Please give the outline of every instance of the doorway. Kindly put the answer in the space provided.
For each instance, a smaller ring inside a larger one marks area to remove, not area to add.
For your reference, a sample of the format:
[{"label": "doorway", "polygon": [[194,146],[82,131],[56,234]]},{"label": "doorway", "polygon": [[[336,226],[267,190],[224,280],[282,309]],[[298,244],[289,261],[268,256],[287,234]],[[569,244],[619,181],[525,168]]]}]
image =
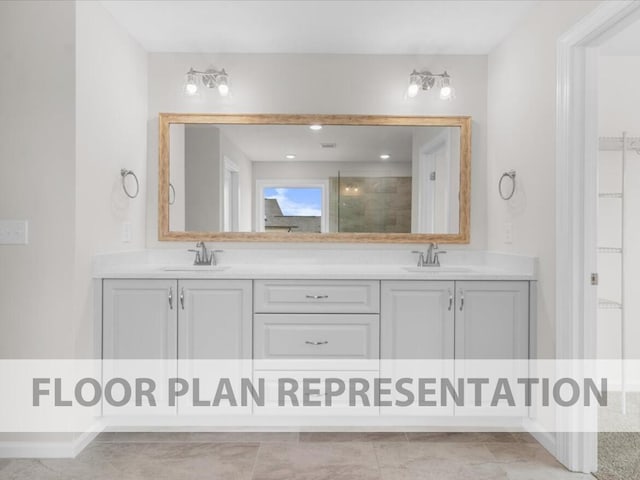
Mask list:
[{"label": "doorway", "polygon": [[[600,153],[598,114],[598,64],[600,47],[638,19],[640,4],[636,2],[604,2],[558,40],[557,156],[556,210],[556,320],[557,358],[591,359],[598,358],[598,339],[599,305],[616,306],[616,299],[601,303],[599,296],[605,292],[597,288],[599,266],[605,265],[600,255],[623,252],[622,243],[615,244],[613,237],[598,236],[598,213],[601,209],[599,193],[620,195],[620,191],[600,191],[600,176],[606,169],[599,169]],[[559,414],[556,423],[557,432],[556,437],[557,458],[573,471],[592,472],[598,470],[598,433],[583,427],[595,418],[562,418]],[[622,297],[616,297],[617,303],[622,304]],[[619,213],[619,222],[623,221],[623,214]],[[625,178],[618,169],[619,179]],[[611,245],[597,244],[611,241]]]}]

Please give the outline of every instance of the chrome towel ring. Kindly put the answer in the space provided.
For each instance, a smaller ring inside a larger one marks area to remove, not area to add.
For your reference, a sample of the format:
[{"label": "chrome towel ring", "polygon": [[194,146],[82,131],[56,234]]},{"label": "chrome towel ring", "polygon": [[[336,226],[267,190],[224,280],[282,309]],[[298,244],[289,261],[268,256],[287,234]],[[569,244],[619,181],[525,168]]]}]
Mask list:
[{"label": "chrome towel ring", "polygon": [[[508,200],[512,198],[515,192],[516,186],[516,174],[515,170],[511,170],[502,174],[498,183],[498,188],[500,197],[504,200]],[[505,194],[503,187],[503,181],[508,177],[511,181],[511,188],[509,192]]]},{"label": "chrome towel ring", "polygon": [[[121,169],[122,185],[124,191],[127,196],[132,199],[137,197],[139,193],[139,188],[140,188],[138,179],[136,175],[133,171],[125,169]],[[128,190],[126,184],[126,176],[132,176],[136,183],[136,190],[134,194],[131,194]]]}]

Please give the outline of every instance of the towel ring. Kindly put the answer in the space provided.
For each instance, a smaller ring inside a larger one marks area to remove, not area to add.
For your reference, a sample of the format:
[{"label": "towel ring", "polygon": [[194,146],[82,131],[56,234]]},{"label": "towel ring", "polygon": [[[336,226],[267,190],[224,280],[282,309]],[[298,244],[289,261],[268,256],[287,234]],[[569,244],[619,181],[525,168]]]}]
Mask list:
[{"label": "towel ring", "polygon": [[[515,192],[516,186],[516,179],[515,181],[516,174],[515,170],[511,170],[502,174],[498,183],[498,188],[500,197],[504,200],[508,200],[512,198]],[[503,182],[505,178],[511,179],[512,186],[511,187],[511,191],[507,194],[504,193],[503,188]]]},{"label": "towel ring", "polygon": [[[132,199],[137,197],[139,192],[139,183],[138,179],[136,175],[133,171],[125,169],[121,169],[122,185],[124,191],[127,196]],[[125,180],[128,175],[132,175],[136,183],[136,189],[135,194],[131,194],[127,189]]]},{"label": "towel ring", "polygon": [[[176,195],[174,185],[173,187],[172,183],[169,183],[169,205],[173,205],[175,203]],[[173,196],[173,201],[172,199]]]}]

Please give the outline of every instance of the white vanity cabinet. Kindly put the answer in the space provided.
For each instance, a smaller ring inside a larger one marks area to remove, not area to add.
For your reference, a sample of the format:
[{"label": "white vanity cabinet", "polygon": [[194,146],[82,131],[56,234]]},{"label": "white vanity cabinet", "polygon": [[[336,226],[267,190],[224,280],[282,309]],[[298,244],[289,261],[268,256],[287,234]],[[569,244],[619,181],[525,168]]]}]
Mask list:
[{"label": "white vanity cabinet", "polygon": [[[331,408],[331,414],[341,416],[378,415],[379,409],[374,405],[349,408],[347,393],[332,399],[332,406],[327,406],[327,394],[324,388],[325,378],[342,379],[347,385],[350,378],[368,378],[373,384],[373,379],[379,375],[380,303],[380,282],[375,280],[254,280],[254,322],[253,353],[255,361],[254,378],[264,378],[266,382],[266,402],[264,407],[253,409],[256,415],[286,415],[323,416],[327,414],[327,408]],[[309,395],[302,393],[305,402],[318,402],[318,408],[303,408],[290,405],[285,409],[277,407],[277,378],[295,379],[301,386],[304,379],[318,379],[318,391]]]},{"label": "white vanity cabinet", "polygon": [[177,323],[178,319],[177,302],[177,284],[176,280],[154,279],[106,279],[103,283],[103,327],[102,356],[106,359],[172,359],[177,357]]},{"label": "white vanity cabinet", "polygon": [[529,281],[405,281],[382,281],[381,322],[381,355],[383,359],[438,359],[442,358],[469,359],[527,359],[529,342]]},{"label": "white vanity cabinet", "polygon": [[454,354],[454,298],[455,286],[453,281],[383,281],[381,289],[381,359],[452,359]]},{"label": "white vanity cabinet", "polygon": [[103,358],[108,359],[220,359],[251,358],[251,331],[252,317],[250,280],[208,280],[140,279],[105,279],[103,285]]},{"label": "white vanity cabinet", "polygon": [[251,291],[251,281],[245,280],[179,280],[178,285],[179,290],[178,331],[178,359],[251,359],[252,318]]},{"label": "white vanity cabinet", "polygon": [[456,359],[497,359],[504,360],[529,359],[529,281],[458,281],[456,285],[456,310],[455,355]]}]

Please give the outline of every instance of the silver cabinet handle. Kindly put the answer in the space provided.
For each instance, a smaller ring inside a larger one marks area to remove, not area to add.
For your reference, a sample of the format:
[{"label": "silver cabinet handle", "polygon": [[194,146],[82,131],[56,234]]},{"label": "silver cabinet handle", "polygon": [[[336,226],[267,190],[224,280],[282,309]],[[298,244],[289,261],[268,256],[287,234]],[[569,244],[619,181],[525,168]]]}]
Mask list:
[{"label": "silver cabinet handle", "polygon": [[328,295],[306,295],[306,298],[311,299],[325,299],[329,297]]},{"label": "silver cabinet handle", "polygon": [[184,288],[181,288],[180,296],[179,298],[182,310],[184,310],[184,299],[185,301],[184,292]]},{"label": "silver cabinet handle", "polygon": [[451,290],[448,291],[449,295],[449,298],[448,311],[451,311],[453,306],[453,296]]},{"label": "silver cabinet handle", "polygon": [[312,345],[324,345],[330,343],[327,341],[314,342],[312,341],[305,341],[305,344]]},{"label": "silver cabinet handle", "polygon": [[173,310],[173,291],[172,287],[170,287],[168,297],[168,302],[171,310]]},{"label": "silver cabinet handle", "polygon": [[462,311],[464,307],[464,294],[461,290],[460,292],[461,298],[460,307],[460,311]]}]

